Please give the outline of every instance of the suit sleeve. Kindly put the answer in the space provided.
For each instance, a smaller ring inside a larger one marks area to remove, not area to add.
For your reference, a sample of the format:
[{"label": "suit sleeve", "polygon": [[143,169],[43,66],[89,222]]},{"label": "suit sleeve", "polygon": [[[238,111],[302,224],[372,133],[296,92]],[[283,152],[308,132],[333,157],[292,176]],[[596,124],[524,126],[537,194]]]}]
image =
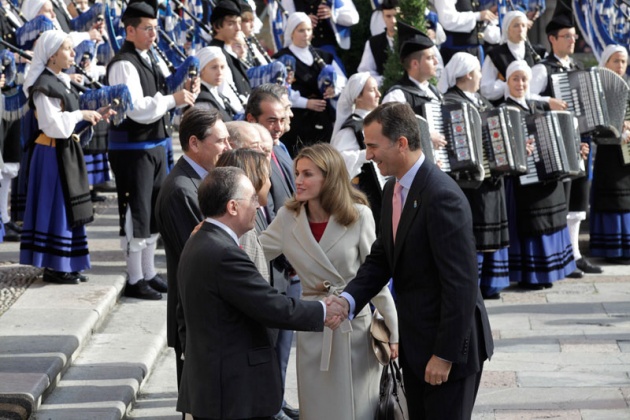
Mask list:
[{"label": "suit sleeve", "polygon": [[197,198],[190,195],[185,189],[174,187],[172,194],[168,194],[167,199],[162,203],[159,220],[160,233],[168,238],[169,243],[176,255],[180,256],[185,244],[196,225],[204,219],[198,205]]},{"label": "suit sleeve", "polygon": [[428,201],[428,219],[432,222],[427,224],[429,239],[441,286],[441,312],[434,354],[444,359],[457,363],[465,362],[466,354],[461,350],[469,336],[474,318],[478,289],[476,250],[472,227],[472,217],[469,205],[463,195],[452,189],[442,188]]},{"label": "suit sleeve", "polygon": [[323,331],[324,321],[324,309],[320,301],[303,301],[291,298],[281,294],[266,282],[256,269],[253,263],[242,250],[236,247],[226,247],[223,253],[220,266],[221,280],[218,286],[221,297],[242,312],[269,328],[306,331]]}]

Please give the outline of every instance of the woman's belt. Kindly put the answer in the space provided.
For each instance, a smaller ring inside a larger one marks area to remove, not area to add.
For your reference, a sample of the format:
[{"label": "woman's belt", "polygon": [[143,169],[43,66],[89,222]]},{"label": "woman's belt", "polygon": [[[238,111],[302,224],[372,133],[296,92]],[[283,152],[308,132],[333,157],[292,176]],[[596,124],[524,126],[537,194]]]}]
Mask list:
[{"label": "woman's belt", "polygon": [[37,138],[35,141],[36,144],[44,145],[45,146],[56,147],[56,139],[50,137],[43,133],[41,133]]},{"label": "woman's belt", "polygon": [[[346,286],[333,286],[329,281],[324,281],[319,283],[313,288],[304,287],[304,282],[303,285],[303,296],[307,297],[319,297],[323,298],[332,295],[338,296]],[[330,359],[332,351],[333,330],[325,326],[323,334],[322,352],[320,362],[320,371],[329,371]],[[341,323],[340,328],[341,333],[348,333],[352,332],[352,326],[348,318]]]}]

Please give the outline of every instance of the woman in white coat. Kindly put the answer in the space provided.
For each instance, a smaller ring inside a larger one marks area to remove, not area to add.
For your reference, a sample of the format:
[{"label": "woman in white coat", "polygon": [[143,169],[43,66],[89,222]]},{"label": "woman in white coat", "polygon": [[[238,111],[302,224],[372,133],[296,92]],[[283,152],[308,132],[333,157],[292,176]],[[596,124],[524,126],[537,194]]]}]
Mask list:
[{"label": "woman in white coat", "polygon": [[[365,195],[352,186],[342,157],[331,145],[321,143],[302,149],[295,159],[296,193],[280,210],[268,229],[261,234],[260,239],[268,261],[283,253],[301,278],[304,300],[320,300],[330,294],[340,293],[353,278],[368,254],[375,237],[374,221]],[[372,419],[378,402],[380,367],[372,349],[369,329],[372,316],[369,307],[365,307],[352,321],[346,321],[335,331],[325,328],[325,332],[297,332],[297,369],[300,418],[304,420],[337,419],[352,420]],[[384,289],[371,301],[383,316],[390,331],[390,349],[393,358],[398,356],[398,332],[397,315],[393,299],[388,289]]]}]

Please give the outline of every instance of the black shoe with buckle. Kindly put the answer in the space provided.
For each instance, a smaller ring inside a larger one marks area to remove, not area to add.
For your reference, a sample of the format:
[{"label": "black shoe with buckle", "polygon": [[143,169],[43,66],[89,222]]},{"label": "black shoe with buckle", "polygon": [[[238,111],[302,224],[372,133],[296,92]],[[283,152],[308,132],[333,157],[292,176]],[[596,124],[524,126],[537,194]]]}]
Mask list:
[{"label": "black shoe with buckle", "polygon": [[20,234],[22,233],[22,227],[18,224],[13,221],[10,221],[5,224],[5,227],[8,227],[7,226],[12,230]]},{"label": "black shoe with buckle", "polygon": [[46,268],[43,275],[43,281],[46,282],[60,284],[79,284],[80,280],[73,274],[68,272],[62,272],[53,270]]},{"label": "black shoe with buckle", "polygon": [[75,276],[80,282],[86,282],[90,279],[88,277],[79,272],[72,272],[71,274]]},{"label": "black shoe with buckle", "polygon": [[134,284],[125,284],[124,296],[134,298],[148,300],[162,300],[162,295],[151,287],[146,280],[141,280]]},{"label": "black shoe with buckle", "polygon": [[282,411],[289,417],[294,420],[299,420],[299,409],[297,409],[293,407],[288,404],[284,404],[286,405],[282,407]]},{"label": "black shoe with buckle", "polygon": [[584,272],[577,268],[573,271],[573,272],[566,276],[569,278],[578,279],[583,278],[584,274]]},{"label": "black shoe with buckle", "polygon": [[148,280],[147,281],[148,285],[155,290],[162,293],[167,293],[167,284],[166,282],[160,274],[156,274],[152,279]]},{"label": "black shoe with buckle", "polygon": [[576,264],[577,268],[585,273],[590,274],[599,274],[603,272],[602,268],[599,266],[594,265],[586,259],[585,258],[581,258],[577,260],[576,259]]}]

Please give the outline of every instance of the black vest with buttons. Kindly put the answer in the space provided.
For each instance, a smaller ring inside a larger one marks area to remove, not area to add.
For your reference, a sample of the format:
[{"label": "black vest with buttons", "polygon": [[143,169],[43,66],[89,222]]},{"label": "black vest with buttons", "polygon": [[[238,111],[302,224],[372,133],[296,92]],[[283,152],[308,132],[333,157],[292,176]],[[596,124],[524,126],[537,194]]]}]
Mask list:
[{"label": "black vest with buttons", "polygon": [[40,92],[51,98],[59,99],[62,103],[62,110],[65,112],[72,112],[80,109],[79,95],[77,91],[72,88],[68,88],[62,81],[48,70],[45,69],[29,90],[29,105],[31,109],[35,109],[34,100],[34,96],[35,92]]},{"label": "black vest with buttons", "polygon": [[[136,50],[134,44],[126,40],[120,50],[110,62],[107,69],[108,72],[107,79],[109,79],[109,72],[113,64],[120,61],[128,61],[135,67],[138,73],[144,97],[148,96],[152,97],[159,92],[164,94],[167,90],[165,80],[159,69],[155,72],[150,64],[143,59]],[[131,143],[165,139],[171,135],[168,129],[168,113],[156,122],[149,124],[143,124],[127,118],[118,126],[110,125],[109,134],[119,141]]]},{"label": "black vest with buttons", "polygon": [[[406,99],[406,101],[412,108],[415,114],[425,117],[425,114],[422,106],[435,100],[433,99],[424,92],[405,75],[404,77],[388,90],[385,96],[392,91],[400,89],[403,93]],[[436,96],[441,103],[442,101],[442,95],[433,85],[429,84],[429,88]]]},{"label": "black vest with buttons", "polygon": [[[317,47],[325,45],[337,45],[337,43],[334,32],[331,25],[330,19],[319,22],[317,26],[313,28],[313,35],[311,43],[313,46]],[[323,3],[322,0],[294,0],[295,8],[297,12],[303,12],[309,15],[313,15],[317,16],[317,12],[319,5]]]},{"label": "black vest with buttons", "polygon": [[376,66],[378,74],[383,75],[384,71],[384,66],[388,58],[389,54],[391,50],[387,39],[386,32],[374,36],[369,39],[369,43],[372,54],[375,61]]},{"label": "black vest with buttons", "polygon": [[[480,22],[478,22],[474,29],[470,32],[466,33],[462,32],[453,32],[445,30],[445,33],[448,38],[453,40],[452,41],[451,45],[458,46],[479,45],[481,41],[478,35],[479,34]],[[455,7],[458,12],[475,12],[479,11],[479,0],[457,0]]]},{"label": "black vest with buttons", "polygon": [[[505,80],[505,76],[507,73],[507,68],[512,62],[517,60],[509,48],[507,43],[491,48],[488,54],[499,73],[501,80]],[[524,59],[531,69],[536,63],[530,51],[526,47]]]}]

